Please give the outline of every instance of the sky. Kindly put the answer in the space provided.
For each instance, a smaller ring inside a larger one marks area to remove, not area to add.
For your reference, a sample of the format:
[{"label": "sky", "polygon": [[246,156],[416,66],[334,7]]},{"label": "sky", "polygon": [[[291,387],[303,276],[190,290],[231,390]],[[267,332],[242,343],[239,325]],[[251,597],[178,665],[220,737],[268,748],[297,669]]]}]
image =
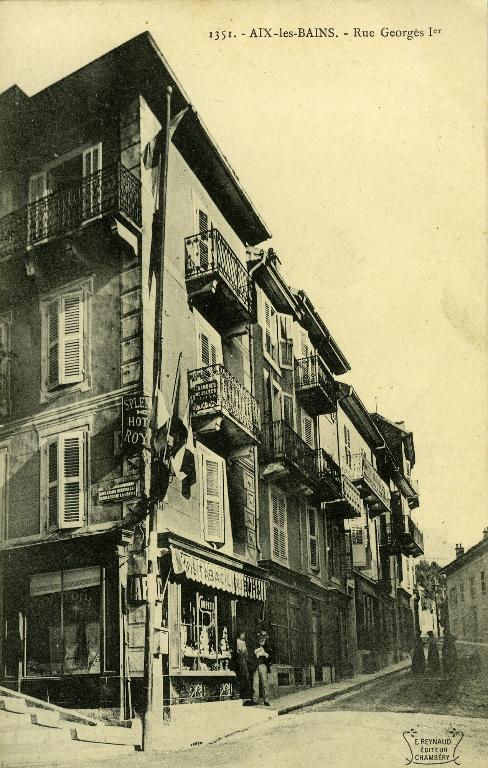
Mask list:
[{"label": "sky", "polygon": [[[366,406],[406,425],[414,434],[421,505],[414,517],[426,536],[426,558],[446,562],[454,558],[454,543],[470,546],[480,539],[488,520],[487,406],[487,341],[485,97],[486,93],[485,0],[304,0],[300,3],[283,0],[153,0],[81,0],[0,0],[0,92],[16,82],[29,96],[145,29],[151,32],[182,85],[268,225],[288,283],[306,291],[352,366],[345,379],[353,384]],[[300,28],[333,27],[333,38],[279,37],[279,29],[296,31]],[[271,28],[272,37],[251,37],[258,27]],[[216,40],[216,31],[232,31],[234,36]],[[388,34],[418,29],[424,36]]]}]

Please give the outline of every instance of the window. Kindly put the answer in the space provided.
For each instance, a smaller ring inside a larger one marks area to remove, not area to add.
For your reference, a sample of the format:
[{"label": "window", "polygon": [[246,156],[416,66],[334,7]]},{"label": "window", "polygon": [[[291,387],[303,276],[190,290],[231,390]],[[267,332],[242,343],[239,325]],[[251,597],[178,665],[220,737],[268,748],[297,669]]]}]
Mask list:
[{"label": "window", "polygon": [[195,318],[197,338],[197,368],[203,368],[223,363],[222,345],[221,338],[218,332],[195,310]]},{"label": "window", "polygon": [[481,593],[484,594],[486,593],[486,586],[485,575],[485,571],[481,571],[480,575]]},{"label": "window", "polygon": [[29,603],[27,615],[26,642],[26,675],[31,676],[46,676],[69,674],[82,674],[99,673],[101,668],[100,659],[100,569],[96,567],[37,574],[30,577]]},{"label": "window", "polygon": [[215,672],[221,670],[229,670],[230,666],[231,652],[234,645],[234,638],[232,637],[233,617],[235,613],[235,601],[222,594],[217,594],[209,590],[197,590],[186,580],[181,586],[181,628],[180,633],[181,655],[181,671],[206,671]]},{"label": "window", "polygon": [[47,501],[46,527],[48,530],[62,528],[74,528],[82,526],[86,519],[86,483],[87,449],[88,436],[86,431],[80,430],[73,430],[50,436],[43,447],[43,456],[44,496]]},{"label": "window", "polygon": [[350,431],[345,424],[344,427],[344,434],[345,456],[346,466],[350,469],[352,469],[352,463],[351,442]]},{"label": "window", "polygon": [[457,591],[455,586],[450,589],[450,600],[451,604],[453,607],[457,606]]},{"label": "window", "polygon": [[265,357],[276,365],[279,360],[278,347],[278,314],[265,294],[261,290],[260,315],[259,322],[263,330],[263,352]]},{"label": "window", "polygon": [[295,429],[294,406],[293,396],[287,393],[283,393],[283,417],[285,422],[293,429]]},{"label": "window", "polygon": [[89,373],[90,363],[88,330],[89,326],[89,303],[88,298],[92,291],[91,281],[65,289],[62,293],[46,295],[41,301],[41,324],[42,342],[41,365],[41,402],[68,387],[88,388],[91,382]]},{"label": "window", "polygon": [[288,564],[287,518],[286,497],[281,492],[276,489],[270,489],[271,522],[270,520],[272,534],[272,559]]},{"label": "window", "polygon": [[319,551],[318,528],[318,513],[316,508],[309,506],[307,510],[308,532],[308,541],[309,567],[314,570],[319,570]]},{"label": "window", "polygon": [[0,319],[0,415],[8,415],[10,412],[10,354],[11,350],[10,345],[10,324],[5,320]]},{"label": "window", "polygon": [[192,253],[192,257],[195,269],[203,272],[213,268],[211,263],[212,255],[212,242],[210,238],[210,234],[212,227],[212,223],[209,216],[208,209],[204,202],[203,202],[194,191],[192,192],[193,199],[195,222],[195,232],[200,235],[198,242],[198,247]]},{"label": "window", "polygon": [[459,584],[459,592],[460,602],[464,602],[464,584],[460,583],[462,584]]},{"label": "window", "polygon": [[205,540],[214,544],[225,544],[225,515],[228,504],[227,497],[226,469],[224,459],[200,445],[199,449],[200,457],[200,471],[201,505],[203,521],[203,531]]},{"label": "window", "polygon": [[278,318],[279,338],[279,362],[282,367],[289,368],[293,368],[293,320],[291,316],[283,314],[279,314]]},{"label": "window", "polygon": [[363,527],[351,525],[351,541],[353,545],[364,545],[364,531]]},{"label": "window", "polygon": [[8,499],[8,449],[5,447],[0,447],[0,541],[2,541],[8,537],[8,513],[7,509]]},{"label": "window", "polygon": [[340,554],[339,531],[338,525],[335,521],[329,520],[327,522],[327,561],[329,573],[334,578],[340,578]]},{"label": "window", "polygon": [[474,575],[470,576],[469,583],[470,597],[473,601],[475,598],[475,582]]}]

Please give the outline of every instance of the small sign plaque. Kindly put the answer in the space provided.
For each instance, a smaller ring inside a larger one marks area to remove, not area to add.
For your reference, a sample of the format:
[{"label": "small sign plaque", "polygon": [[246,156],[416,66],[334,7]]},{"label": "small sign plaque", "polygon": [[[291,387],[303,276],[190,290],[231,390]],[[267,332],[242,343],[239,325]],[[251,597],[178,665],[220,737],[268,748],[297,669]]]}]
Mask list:
[{"label": "small sign plaque", "polygon": [[103,503],[116,502],[136,498],[139,494],[139,480],[131,480],[118,483],[111,488],[102,490],[99,490],[98,497],[99,503]]}]

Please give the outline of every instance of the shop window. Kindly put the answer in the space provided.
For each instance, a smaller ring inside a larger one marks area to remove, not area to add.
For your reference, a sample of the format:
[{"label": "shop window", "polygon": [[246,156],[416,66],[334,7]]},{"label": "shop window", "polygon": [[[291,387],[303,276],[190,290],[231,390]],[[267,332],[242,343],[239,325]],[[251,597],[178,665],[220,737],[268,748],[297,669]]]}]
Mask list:
[{"label": "shop window", "polygon": [[206,672],[229,671],[230,667],[231,651],[234,645],[233,629],[234,623],[233,616],[235,612],[235,600],[208,590],[197,590],[189,583],[184,583],[181,588],[181,622],[180,627],[181,661],[181,671],[195,671]]},{"label": "shop window", "polygon": [[101,599],[100,590],[100,568],[83,568],[72,570],[38,574],[30,577],[29,603],[27,612],[26,633],[26,676],[55,676],[75,674],[92,674],[99,673],[101,669],[100,654]]}]

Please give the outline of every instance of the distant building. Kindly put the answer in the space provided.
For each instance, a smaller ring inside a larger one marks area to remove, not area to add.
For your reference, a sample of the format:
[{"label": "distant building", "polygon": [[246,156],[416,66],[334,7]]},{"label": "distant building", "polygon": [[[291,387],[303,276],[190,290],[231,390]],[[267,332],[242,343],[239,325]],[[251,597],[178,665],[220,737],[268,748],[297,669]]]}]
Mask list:
[{"label": "distant building", "polygon": [[459,640],[475,643],[488,642],[488,528],[484,528],[482,540],[466,551],[461,544],[456,544],[456,558],[443,568],[447,583],[448,613],[450,630]]}]

